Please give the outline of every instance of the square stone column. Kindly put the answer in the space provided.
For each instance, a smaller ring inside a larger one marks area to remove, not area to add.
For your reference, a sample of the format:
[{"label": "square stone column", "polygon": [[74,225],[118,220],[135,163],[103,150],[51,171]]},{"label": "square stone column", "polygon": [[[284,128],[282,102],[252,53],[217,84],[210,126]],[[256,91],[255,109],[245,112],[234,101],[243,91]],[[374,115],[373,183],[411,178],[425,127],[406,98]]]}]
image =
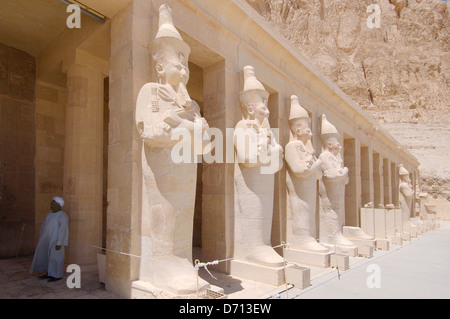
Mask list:
[{"label": "square stone column", "polygon": [[[274,175],[274,203],[272,224],[271,237],[272,246],[277,246],[281,244],[281,242],[286,241],[286,224],[287,218],[286,214],[287,206],[286,168],[286,163],[284,161],[282,169]],[[288,123],[290,104],[290,98],[288,105],[278,92],[270,92],[269,102],[270,114],[269,120],[272,130],[276,130],[278,135],[277,137],[278,143],[284,147],[289,142],[290,134],[290,129],[288,125],[285,124]],[[280,254],[282,254],[282,248],[277,248],[276,251]],[[316,229],[313,229],[313,236],[316,236]]]},{"label": "square stone column", "polygon": [[418,191],[419,177],[419,171],[416,171],[416,170],[411,173],[411,177],[412,185],[414,192],[412,208],[412,212],[411,213],[413,218],[416,217],[417,213],[418,213],[417,209],[416,204],[418,198],[418,194],[417,189]]},{"label": "square stone column", "polygon": [[377,209],[379,204],[384,204],[384,195],[383,197],[384,192],[383,175],[383,170],[382,159],[379,153],[375,152],[373,154],[373,174],[374,196],[374,207]]},{"label": "square stone column", "polygon": [[373,163],[372,152],[371,148],[366,146],[362,146],[360,151],[361,159],[361,175],[360,173],[361,179],[361,207],[368,203],[374,201],[373,180]]},{"label": "square stone column", "polygon": [[345,195],[345,226],[353,226],[360,227],[359,216],[359,210],[361,206],[361,149],[359,140],[352,138],[344,138],[343,148],[344,158],[344,164],[349,170],[349,182],[346,186]]},{"label": "square stone column", "polygon": [[[215,260],[223,260],[231,257],[231,252],[229,240],[227,233],[227,198],[226,185],[230,169],[232,165],[226,163],[227,150],[226,147],[226,105],[230,103],[230,96],[226,94],[229,87],[230,79],[235,75],[226,68],[230,66],[223,60],[202,70],[203,71],[203,82],[204,106],[203,115],[211,128],[216,128],[220,129],[223,135],[223,158],[217,159],[223,161],[223,163],[207,163],[203,160],[203,176],[202,181],[203,185],[202,204],[202,261],[207,262]],[[227,263],[221,263],[210,268],[226,272]],[[216,155],[220,150],[215,150]]]},{"label": "square stone column", "polygon": [[392,196],[391,175],[391,169],[390,160],[387,158],[383,158],[383,174],[384,194],[384,204],[386,205],[392,203]]},{"label": "square stone column", "polygon": [[108,164],[108,188],[107,193],[108,207],[107,211],[106,264],[106,270],[105,285],[107,290],[127,298],[131,298],[131,283],[139,278],[141,221],[141,189],[143,181],[141,175],[141,153],[142,143],[135,124],[135,107],[138,94],[142,86],[151,81],[153,72],[151,54],[148,48],[158,29],[157,11],[152,12],[152,1],[142,0],[134,0],[130,5],[111,19],[111,51],[109,77],[110,98],[109,103],[110,116],[109,129]]},{"label": "square stone column", "polygon": [[70,229],[69,246],[67,250],[67,262],[81,264],[95,263],[98,250],[92,246],[102,247],[102,213],[103,201],[102,197],[103,183],[103,117],[104,99],[103,95],[105,72],[105,62],[87,53],[77,50],[74,60],[66,61],[64,67],[67,73],[67,94],[65,140],[64,173],[63,195],[65,202],[63,209],[70,217]]},{"label": "square stone column", "polygon": [[[35,239],[39,234],[40,228],[31,229],[40,219],[35,217],[35,165],[34,160],[36,152],[35,142],[36,112],[36,99],[35,95],[36,71],[35,58],[26,53],[0,43],[0,258],[32,253],[35,247]],[[27,230],[23,231],[24,224],[28,225]]]},{"label": "square stone column", "polygon": [[392,199],[392,203],[396,206],[400,205],[399,204],[399,177],[398,173],[397,164],[391,161],[390,165],[391,167],[391,175],[390,173],[391,179]]}]

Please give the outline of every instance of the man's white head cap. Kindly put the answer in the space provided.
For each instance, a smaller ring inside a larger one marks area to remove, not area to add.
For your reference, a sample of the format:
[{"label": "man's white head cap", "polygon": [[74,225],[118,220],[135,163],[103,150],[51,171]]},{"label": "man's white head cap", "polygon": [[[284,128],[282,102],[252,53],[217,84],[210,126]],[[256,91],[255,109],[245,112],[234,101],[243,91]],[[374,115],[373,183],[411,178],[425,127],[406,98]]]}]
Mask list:
[{"label": "man's white head cap", "polygon": [[52,199],[60,205],[60,207],[62,207],[64,206],[64,199],[61,197],[55,197]]}]

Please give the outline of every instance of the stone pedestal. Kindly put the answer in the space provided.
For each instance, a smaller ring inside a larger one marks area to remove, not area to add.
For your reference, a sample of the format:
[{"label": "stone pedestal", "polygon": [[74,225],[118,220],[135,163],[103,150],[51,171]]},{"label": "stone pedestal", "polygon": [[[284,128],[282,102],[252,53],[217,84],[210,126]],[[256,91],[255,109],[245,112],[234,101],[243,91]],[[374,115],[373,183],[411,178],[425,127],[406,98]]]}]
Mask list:
[{"label": "stone pedestal", "polygon": [[[352,257],[357,257],[358,255],[358,249],[356,245],[351,247],[347,246],[332,245],[328,244],[323,244],[324,246],[329,248],[332,253],[342,255],[346,255]],[[331,258],[332,254],[330,257]]]},{"label": "stone pedestal", "polygon": [[357,253],[360,254],[362,249],[365,252],[369,251],[366,249],[369,248],[373,250],[376,248],[376,240],[374,239],[360,239],[358,238],[346,237],[350,240],[356,245],[358,249]]},{"label": "stone pedestal", "polygon": [[330,267],[330,257],[333,253],[332,252],[322,253],[314,252],[305,250],[291,249],[285,249],[284,254],[285,254],[284,258],[288,261],[305,265],[309,265],[311,266],[325,268]]},{"label": "stone pedestal", "polygon": [[357,254],[362,256],[371,258],[376,247],[376,241],[373,237],[366,234],[364,232],[361,228],[344,226],[343,229],[343,235],[357,246],[358,249]]},{"label": "stone pedestal", "polygon": [[332,256],[331,254],[330,263],[332,268],[337,268],[344,271],[349,269],[349,256],[340,254],[333,254]]},{"label": "stone pedestal", "polygon": [[417,238],[419,234],[419,231],[417,227],[415,226],[410,226],[410,234],[412,238]]},{"label": "stone pedestal", "polygon": [[373,256],[374,247],[371,246],[361,245],[359,246],[358,247],[358,255],[364,257],[368,258],[372,258]]},{"label": "stone pedestal", "polygon": [[290,284],[294,285],[294,287],[298,289],[302,289],[302,290],[307,288],[310,287],[310,269],[305,267],[302,267],[298,265],[294,265],[291,267],[286,268],[286,282]]},{"label": "stone pedestal", "polygon": [[409,233],[401,233],[401,237],[403,241],[411,241],[411,234]]},{"label": "stone pedestal", "polygon": [[154,286],[147,281],[138,280],[133,282],[132,281],[131,292],[131,299],[199,299],[198,294],[183,295],[179,295],[171,293],[166,290],[163,290]]},{"label": "stone pedestal", "polygon": [[395,218],[394,222],[395,228],[398,230],[396,231],[402,233],[404,232],[403,225],[403,220],[402,211],[399,209],[394,209],[394,214]]},{"label": "stone pedestal", "polygon": [[435,215],[431,214],[427,214],[427,218],[424,220],[425,224],[425,231],[429,231],[435,229],[436,222]]},{"label": "stone pedestal", "polygon": [[428,228],[426,229],[431,230],[436,229],[436,225],[439,223],[436,223],[436,215],[434,214],[427,213]]},{"label": "stone pedestal", "polygon": [[374,209],[374,220],[375,220],[374,224],[375,230],[374,237],[378,239],[379,238],[383,239],[387,238],[386,235],[386,209],[385,209],[377,208],[379,209]]},{"label": "stone pedestal", "polygon": [[364,207],[360,209],[361,217],[361,227],[365,233],[370,234],[368,235],[374,236],[375,234],[376,228],[374,212],[374,208],[366,208]]},{"label": "stone pedestal", "polygon": [[[280,286],[285,284],[285,271],[284,267],[268,267],[260,265],[238,260],[232,260],[230,264],[230,275],[238,277],[244,279],[250,280],[275,286]],[[288,265],[287,268],[294,266]]]},{"label": "stone pedestal", "polygon": [[340,254],[345,254],[351,257],[355,257],[358,256],[358,250],[357,246],[353,247],[337,246],[336,245],[335,253]]},{"label": "stone pedestal", "polygon": [[385,239],[376,239],[376,249],[380,250],[384,250],[388,251],[389,249],[389,240]]},{"label": "stone pedestal", "polygon": [[392,236],[391,238],[391,242],[393,245],[397,245],[401,246],[402,244],[402,238],[399,236]]},{"label": "stone pedestal", "polygon": [[420,217],[413,217],[415,218],[410,218],[410,222],[415,226],[416,226],[417,230],[417,235],[421,235],[425,232],[426,228],[425,229],[425,224],[421,219]]},{"label": "stone pedestal", "polygon": [[396,236],[396,234],[400,232],[399,224],[396,223],[396,217],[395,210],[393,209],[387,209],[386,212],[386,235],[389,239],[391,237]]}]

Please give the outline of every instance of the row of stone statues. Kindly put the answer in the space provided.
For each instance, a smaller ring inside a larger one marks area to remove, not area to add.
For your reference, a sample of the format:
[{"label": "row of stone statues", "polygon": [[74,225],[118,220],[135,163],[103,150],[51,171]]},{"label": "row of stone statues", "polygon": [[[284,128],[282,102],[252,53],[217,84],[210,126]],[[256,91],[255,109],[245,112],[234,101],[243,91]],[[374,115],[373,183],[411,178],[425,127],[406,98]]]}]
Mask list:
[{"label": "row of stone statues", "polygon": [[[345,186],[348,182],[348,170],[343,163],[338,131],[327,119],[325,115],[321,115],[320,132],[323,146],[323,150],[317,159],[312,143],[311,120],[308,113],[300,104],[297,96],[292,96],[289,121],[290,127],[290,140],[285,149],[285,160],[287,164],[286,182],[289,198],[290,213],[288,217],[287,240],[293,249],[322,253],[328,252],[336,246],[345,251],[355,248],[355,244],[342,235],[345,217],[344,205],[345,201]],[[235,238],[234,257],[258,264],[275,267],[283,265],[283,260],[271,247],[270,240],[273,209],[274,178],[273,174],[262,174],[259,166],[270,165],[263,162],[253,163],[236,161],[234,179],[237,204],[235,211]],[[271,152],[277,157],[282,156],[282,148],[270,135],[268,120],[269,113],[267,103],[269,94],[257,79],[253,67],[247,65],[244,69],[244,88],[240,95],[243,118],[236,127],[254,130],[261,140],[271,140],[266,146],[267,150],[261,149],[260,152]],[[316,240],[316,206],[318,195],[320,199],[320,244]],[[245,158],[242,150],[236,148],[237,158]],[[282,168],[280,164],[275,172]],[[260,146],[262,141],[256,141]]]},{"label": "row of stone statues", "polygon": [[[156,65],[159,83],[149,83],[143,86],[138,96],[136,107],[136,126],[143,142],[142,155],[142,184],[141,249],[140,275],[136,287],[143,289],[146,283],[175,294],[189,294],[208,286],[207,282],[197,278],[192,259],[192,239],[196,189],[197,167],[196,161],[179,163],[173,161],[170,150],[181,140],[173,139],[174,130],[184,129],[193,136],[195,126],[200,125],[202,132],[208,131],[208,124],[201,115],[199,105],[189,97],[186,87],[189,76],[188,61],[190,49],[174,26],[170,6],[162,5],[160,9],[158,33],[150,48]],[[312,143],[311,119],[296,96],[292,96],[289,121],[291,134],[289,143],[285,146],[285,161],[287,165],[286,183],[289,197],[290,212],[287,239],[294,249],[325,254],[337,247],[344,250],[354,248],[355,244],[343,236],[345,185],[348,181],[348,170],[343,164],[338,130],[327,120],[326,115],[321,116],[320,128],[323,150],[317,159]],[[235,195],[234,259],[268,267],[279,267],[284,265],[284,260],[272,247],[271,242],[274,190],[274,174],[283,167],[283,148],[278,143],[270,127],[268,103],[269,94],[257,78],[253,67],[248,66],[243,69],[244,87],[239,97],[243,116],[235,128],[235,171],[234,175]],[[316,241],[316,205],[318,197],[320,206],[320,243]],[[262,168],[270,166],[274,169],[270,173],[263,173]],[[251,132],[242,137],[237,132]]]}]

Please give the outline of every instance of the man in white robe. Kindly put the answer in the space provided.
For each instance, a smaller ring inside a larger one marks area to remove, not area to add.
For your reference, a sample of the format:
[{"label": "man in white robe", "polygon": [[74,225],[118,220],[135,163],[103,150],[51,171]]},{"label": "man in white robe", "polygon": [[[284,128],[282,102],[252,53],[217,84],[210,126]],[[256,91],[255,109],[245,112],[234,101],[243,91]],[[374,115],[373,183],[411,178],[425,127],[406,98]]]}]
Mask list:
[{"label": "man in white robe", "polygon": [[61,209],[64,205],[64,200],[60,197],[54,197],[50,205],[51,210],[48,214],[42,226],[39,241],[35,253],[30,271],[31,274],[34,271],[43,272],[47,274],[38,277],[42,279],[50,279],[47,281],[56,281],[62,278],[64,270],[64,263],[65,251],[64,246],[68,246],[69,230],[68,226],[69,218]]}]

